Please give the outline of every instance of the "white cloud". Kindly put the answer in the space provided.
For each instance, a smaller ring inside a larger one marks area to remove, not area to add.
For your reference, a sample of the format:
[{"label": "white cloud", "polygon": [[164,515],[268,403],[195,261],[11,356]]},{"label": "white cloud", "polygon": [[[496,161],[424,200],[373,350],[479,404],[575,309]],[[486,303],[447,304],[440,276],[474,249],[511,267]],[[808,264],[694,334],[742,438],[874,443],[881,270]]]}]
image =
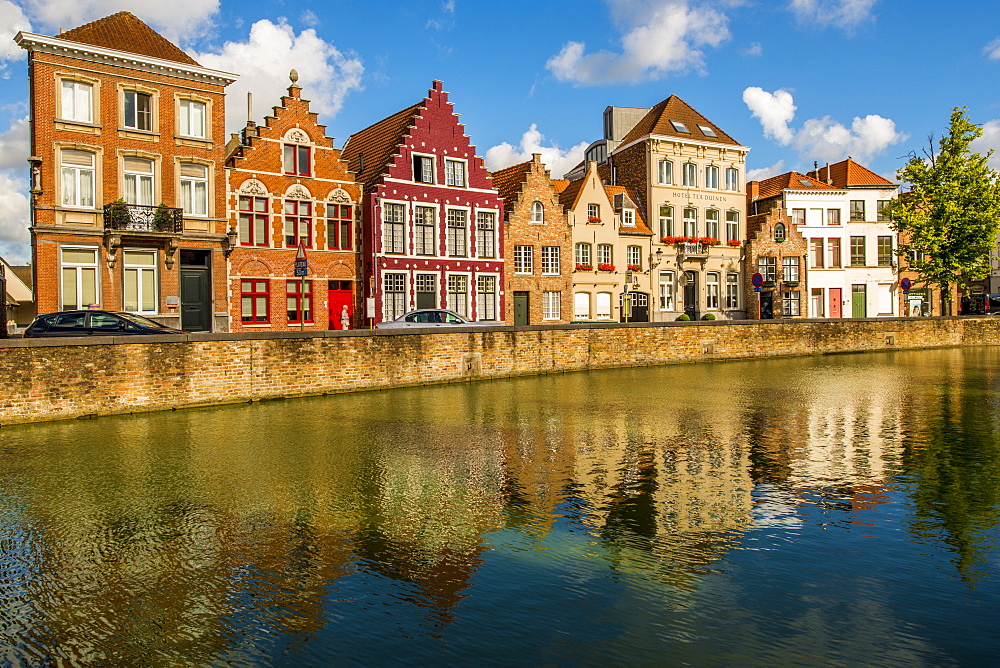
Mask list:
[{"label": "white cloud", "polygon": [[792,145],[806,158],[822,162],[836,162],[849,156],[861,162],[879,154],[892,145],[908,138],[908,134],[897,132],[894,121],[877,115],[854,118],[850,128],[828,117],[806,120],[798,131],[790,127],[796,109],[792,95],[783,89],[769,93],[757,87],[748,87],[743,94],[743,99],[754,116],[760,120],[765,136],[773,138],[781,145]]},{"label": "white cloud", "polygon": [[746,177],[747,182],[754,181],[758,181],[772,177],[783,173],[786,171],[784,167],[784,160],[781,160],[770,166],[748,170]]},{"label": "white cloud", "polygon": [[984,123],[982,129],[982,135],[971,143],[970,147],[972,151],[985,154],[990,150],[994,150],[994,154],[988,159],[988,163],[994,170],[1000,170],[1000,119],[996,119]]},{"label": "white cloud", "polygon": [[316,14],[311,10],[305,10],[302,14],[300,19],[303,24],[309,27],[314,28],[320,26],[322,22]]},{"label": "white cloud", "polygon": [[1000,37],[998,37],[984,47],[983,52],[988,58],[993,60],[1000,59]]},{"label": "white cloud", "polygon": [[750,57],[757,57],[761,56],[763,52],[763,48],[760,42],[753,42],[747,47],[743,51],[743,55]]},{"label": "white cloud", "polygon": [[612,21],[623,31],[620,53],[605,51],[585,53],[585,43],[576,41],[566,42],[558,54],[549,59],[546,66],[557,79],[580,85],[631,83],[659,79],[669,74],[693,70],[704,72],[704,54],[700,47],[717,47],[730,37],[727,15],[707,6],[693,6],[685,0],[609,0]]},{"label": "white cloud", "polygon": [[21,8],[8,0],[0,0],[0,25],[5,26],[0,32],[0,78],[9,78],[10,72],[6,61],[20,60],[27,53],[12,40],[19,31],[32,31],[31,23]]},{"label": "white cloud", "polygon": [[543,146],[544,135],[537,130],[537,124],[532,124],[528,130],[524,132],[517,147],[505,142],[486,150],[485,161],[488,170],[496,171],[531,159],[532,153],[539,153],[543,162],[550,171],[553,178],[560,178],[578,164],[583,158],[588,142],[582,142],[568,149],[564,150],[555,145]]},{"label": "white cloud", "polygon": [[783,145],[790,143],[792,139],[792,132],[788,127],[796,111],[792,96],[789,92],[782,90],[769,93],[758,87],[748,87],[743,92],[742,99],[751,111],[753,116],[759,119],[763,127],[765,136],[773,138]]},{"label": "white cloud", "polygon": [[185,43],[205,35],[212,29],[213,21],[219,10],[220,0],[171,0],[167,2],[151,2],[147,0],[26,0],[23,4],[32,20],[39,24],[51,34],[57,34],[60,29],[70,29],[121,11],[129,11],[148,24],[167,39],[175,43]]},{"label": "white cloud", "polygon": [[13,177],[9,170],[2,170],[0,174],[0,255],[12,264],[21,264],[31,260],[30,243],[28,230],[29,210],[26,181]]},{"label": "white cloud", "polygon": [[242,103],[248,91],[254,93],[254,115],[258,119],[275,106],[290,84],[288,76],[291,69],[296,69],[300,76],[298,84],[303,88],[303,97],[311,101],[311,110],[331,117],[340,110],[346,97],[351,91],[360,90],[364,67],[360,59],[351,54],[344,54],[331,43],[324,41],[311,29],[304,30],[297,35],[283,18],[277,24],[265,19],[253,23],[247,40],[243,42],[227,42],[218,53],[191,53],[193,57],[204,66],[240,74],[240,78],[227,88],[227,128],[237,128],[245,125],[246,109]]},{"label": "white cloud", "polygon": [[789,7],[800,23],[822,27],[831,26],[850,31],[865,22],[873,21],[872,9],[878,0],[790,0]]},{"label": "white cloud", "polygon": [[12,120],[8,130],[0,134],[0,170],[15,169],[28,170],[27,160],[30,147],[28,117]]}]

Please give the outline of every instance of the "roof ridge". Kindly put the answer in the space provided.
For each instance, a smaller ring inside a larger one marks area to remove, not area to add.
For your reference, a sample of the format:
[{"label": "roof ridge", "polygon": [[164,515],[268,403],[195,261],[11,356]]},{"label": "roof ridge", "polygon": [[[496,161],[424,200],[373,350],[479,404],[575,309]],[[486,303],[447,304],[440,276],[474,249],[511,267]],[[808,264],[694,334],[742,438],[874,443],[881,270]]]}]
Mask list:
[{"label": "roof ridge", "polygon": [[127,11],[121,11],[114,14],[98,19],[54,36],[60,39],[177,62],[201,67],[199,63],[172,42],[161,35],[132,13]]}]

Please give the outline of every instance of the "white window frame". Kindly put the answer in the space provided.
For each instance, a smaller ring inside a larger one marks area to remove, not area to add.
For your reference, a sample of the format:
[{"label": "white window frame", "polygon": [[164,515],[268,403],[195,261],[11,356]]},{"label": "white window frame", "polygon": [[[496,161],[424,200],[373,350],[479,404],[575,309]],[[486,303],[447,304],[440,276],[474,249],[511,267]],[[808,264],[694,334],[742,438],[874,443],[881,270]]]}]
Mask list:
[{"label": "white window frame", "polygon": [[497,287],[500,282],[498,276],[491,274],[481,274],[477,276],[476,286],[477,288],[477,320],[482,321],[497,321],[497,308],[498,294]]},{"label": "white window frame", "polygon": [[673,272],[659,272],[659,302],[660,310],[669,311],[674,311],[674,276]]},{"label": "white window frame", "polygon": [[445,159],[445,174],[447,186],[464,187],[468,187],[467,168],[467,164],[465,160]]},{"label": "white window frame", "polygon": [[718,272],[708,272],[706,275],[706,309],[718,310],[720,306],[720,276]]},{"label": "white window frame", "polygon": [[529,245],[514,245],[514,275],[529,275],[533,274],[533,246]]},{"label": "white window frame", "polygon": [[[408,311],[407,296],[407,282],[408,274],[401,272],[387,272],[382,275],[382,321],[386,322],[398,319]],[[390,287],[395,288],[401,286],[401,290],[389,290]]]},{"label": "white window frame", "polygon": [[688,162],[683,164],[682,173],[682,185],[689,187],[698,187],[698,182],[697,178],[698,174],[698,169],[696,164]]},{"label": "white window frame", "polygon": [[591,317],[591,295],[587,292],[574,293],[574,319],[580,319],[589,320]]},{"label": "white window frame", "polygon": [[735,192],[740,192],[740,182],[739,169],[737,168],[731,167],[725,169],[725,190]]},{"label": "white window frame", "polygon": [[[147,248],[122,248],[123,281],[122,292],[122,309],[127,312],[147,315],[157,313],[159,300],[158,269],[158,252]],[[152,275],[152,300],[145,299],[144,286],[145,282],[143,278],[147,275]],[[153,264],[129,262],[129,255],[135,255],[152,256]],[[134,280],[135,304],[128,304],[129,282]],[[153,305],[152,309],[143,308],[143,303],[150,300]]]},{"label": "white window frame", "polygon": [[718,239],[720,236],[720,213],[718,209],[708,209],[706,212],[705,236]]},{"label": "white window frame", "polygon": [[559,291],[543,291],[542,296],[542,320],[559,320],[561,317],[561,297],[562,293]]},{"label": "white window frame", "polygon": [[639,266],[641,271],[642,262],[641,255],[642,250],[641,246],[635,245],[629,245],[626,249],[626,253],[627,265],[632,266]]},{"label": "white window frame", "polygon": [[674,185],[673,170],[673,162],[665,159],[658,160],[658,185]]},{"label": "white window frame", "polygon": [[[406,253],[406,228],[407,208],[406,204],[398,202],[384,202],[382,204],[382,253],[399,255]],[[395,215],[389,216],[390,212],[401,212],[400,220],[395,220]]]},{"label": "white window frame", "polygon": [[[418,183],[431,184],[436,184],[436,156],[430,154],[414,153],[411,153],[411,163],[413,166],[413,181]],[[419,179],[416,168],[416,160],[421,159],[421,171]],[[430,166],[429,171],[427,167],[428,161]]]},{"label": "white window frame", "polygon": [[[209,200],[210,168],[204,164],[184,161],[179,163],[178,168],[182,209],[186,215],[197,217],[207,217],[209,213]],[[193,167],[200,167],[203,171],[203,176],[199,177],[184,174],[185,165]]]},{"label": "white window frame", "polygon": [[673,236],[674,220],[674,207],[670,205],[664,204],[659,207],[659,230],[661,238],[671,236]]},{"label": "white window frame", "polygon": [[[100,248],[95,246],[61,246],[60,251],[60,302],[62,310],[73,310],[85,308],[91,305],[99,305],[101,301],[101,274],[99,270],[100,256]],[[74,262],[65,260],[65,252],[67,251],[79,250],[94,251],[94,262]],[[93,275],[94,292],[93,296],[94,301],[90,303],[84,303],[83,285],[83,275],[85,270],[91,270]],[[74,302],[70,303],[66,299],[66,288],[65,275],[67,270],[72,270],[74,274],[75,289]]]},{"label": "white window frame", "polygon": [[[155,160],[141,156],[129,156],[124,159],[142,160],[149,163],[150,172],[141,172],[134,169],[130,169],[123,166],[122,172],[123,186],[123,197],[128,204],[143,206],[154,206],[157,198],[156,179],[156,168],[157,164]],[[144,182],[149,184],[149,201],[140,201]],[[132,184],[131,189],[132,195],[130,195],[130,181]],[[132,198],[133,194],[135,201],[128,201]]]},{"label": "white window frame", "polygon": [[476,252],[478,257],[483,258],[496,258],[497,252],[497,241],[496,230],[497,212],[493,211],[485,211],[479,210],[476,216]]},{"label": "white window frame", "polygon": [[597,245],[597,264],[600,265],[605,264],[610,265],[614,264],[614,259],[613,244],[601,243]]},{"label": "white window frame", "polygon": [[540,224],[544,223],[545,216],[544,215],[544,206],[541,202],[536,200],[532,203],[530,213],[530,218],[529,222],[533,224]]},{"label": "white window frame", "polygon": [[[96,153],[79,149],[63,148],[60,152],[60,184],[61,194],[60,201],[64,207],[92,209],[96,208],[97,196],[97,186]],[[66,163],[65,158],[66,154],[84,154],[90,156],[90,165]],[[85,180],[84,175],[88,173],[90,178],[89,192],[84,193]],[[72,197],[66,197],[72,192]],[[66,187],[71,184],[71,188]]]},{"label": "white window frame", "polygon": [[469,318],[469,274],[448,274],[446,279],[447,283],[447,308],[452,311],[464,317]]},{"label": "white window frame", "polygon": [[735,211],[726,211],[726,219],[727,241],[732,240],[742,241],[740,229],[739,212]]},{"label": "white window frame", "polygon": [[542,275],[558,275],[561,271],[561,246],[542,246],[541,265]]},{"label": "white window frame", "polygon": [[[208,105],[205,101],[188,98],[180,98],[178,105],[178,133],[182,136],[203,139],[207,138],[208,122]],[[199,120],[197,113],[199,107],[201,115]]]},{"label": "white window frame", "polygon": [[705,188],[719,190],[719,167],[712,165],[705,166]]},{"label": "white window frame", "polygon": [[595,296],[595,319],[602,320],[611,320],[613,315],[612,296],[610,292],[598,292]]},{"label": "white window frame", "polygon": [[739,273],[729,272],[726,276],[726,285],[727,289],[726,300],[726,308],[734,310],[739,309],[740,299],[740,290]]},{"label": "white window frame", "polygon": [[94,103],[95,99],[94,92],[95,88],[94,83],[65,78],[60,80],[60,120],[65,120],[83,123],[94,123]]},{"label": "white window frame", "polygon": [[[448,257],[469,257],[469,212],[467,209],[451,207],[446,209],[446,252]],[[453,217],[453,214],[462,214],[461,226],[453,224],[459,220]]]},{"label": "white window frame", "polygon": [[585,242],[579,242],[575,244],[574,254],[575,256],[575,264],[580,265],[592,265],[593,251],[592,244]]},{"label": "white window frame", "polygon": [[[122,90],[122,127],[130,130],[142,132],[153,132],[155,129],[155,95],[148,91],[129,88]],[[148,110],[144,116],[140,111],[138,105],[139,96],[143,96],[149,99],[149,105]],[[134,117],[130,119],[128,113],[129,97],[133,97],[133,109]],[[139,120],[144,118],[148,123],[148,127],[141,127],[142,123]]]},{"label": "white window frame", "polygon": [[[424,256],[436,256],[438,252],[437,242],[438,212],[436,207],[422,204],[418,204],[414,206],[413,219],[414,254]],[[429,231],[430,240],[425,237]],[[429,215],[425,216],[428,211]]]},{"label": "white window frame", "polygon": [[684,236],[692,238],[698,238],[698,212],[696,208],[692,207],[685,207],[683,210],[683,228]]},{"label": "white window frame", "polygon": [[622,227],[635,227],[635,211],[632,209],[622,209]]}]

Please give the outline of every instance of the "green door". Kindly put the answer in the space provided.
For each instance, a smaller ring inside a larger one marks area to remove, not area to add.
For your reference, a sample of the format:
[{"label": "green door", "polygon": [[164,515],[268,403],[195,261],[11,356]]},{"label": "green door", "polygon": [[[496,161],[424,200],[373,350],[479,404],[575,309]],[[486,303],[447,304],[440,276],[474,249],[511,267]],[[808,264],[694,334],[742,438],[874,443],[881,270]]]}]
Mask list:
[{"label": "green door", "polygon": [[529,292],[516,291],[514,294],[514,325],[529,325]]},{"label": "green door", "polygon": [[854,284],[852,287],[852,317],[857,318],[863,318],[867,317],[867,313],[866,284]]}]

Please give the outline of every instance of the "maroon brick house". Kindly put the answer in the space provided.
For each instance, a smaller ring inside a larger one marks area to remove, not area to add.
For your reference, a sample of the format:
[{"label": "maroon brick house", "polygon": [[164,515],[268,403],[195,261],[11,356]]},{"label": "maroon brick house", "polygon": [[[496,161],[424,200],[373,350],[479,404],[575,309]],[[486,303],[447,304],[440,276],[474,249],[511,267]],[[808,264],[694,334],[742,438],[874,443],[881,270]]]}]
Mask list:
[{"label": "maroon brick house", "polygon": [[478,321],[504,320],[503,204],[481,159],[477,154],[439,80],[434,82],[426,98],[350,136],[341,152],[364,191],[361,206],[363,271],[365,276],[366,319],[373,326],[419,308],[447,308]]}]

